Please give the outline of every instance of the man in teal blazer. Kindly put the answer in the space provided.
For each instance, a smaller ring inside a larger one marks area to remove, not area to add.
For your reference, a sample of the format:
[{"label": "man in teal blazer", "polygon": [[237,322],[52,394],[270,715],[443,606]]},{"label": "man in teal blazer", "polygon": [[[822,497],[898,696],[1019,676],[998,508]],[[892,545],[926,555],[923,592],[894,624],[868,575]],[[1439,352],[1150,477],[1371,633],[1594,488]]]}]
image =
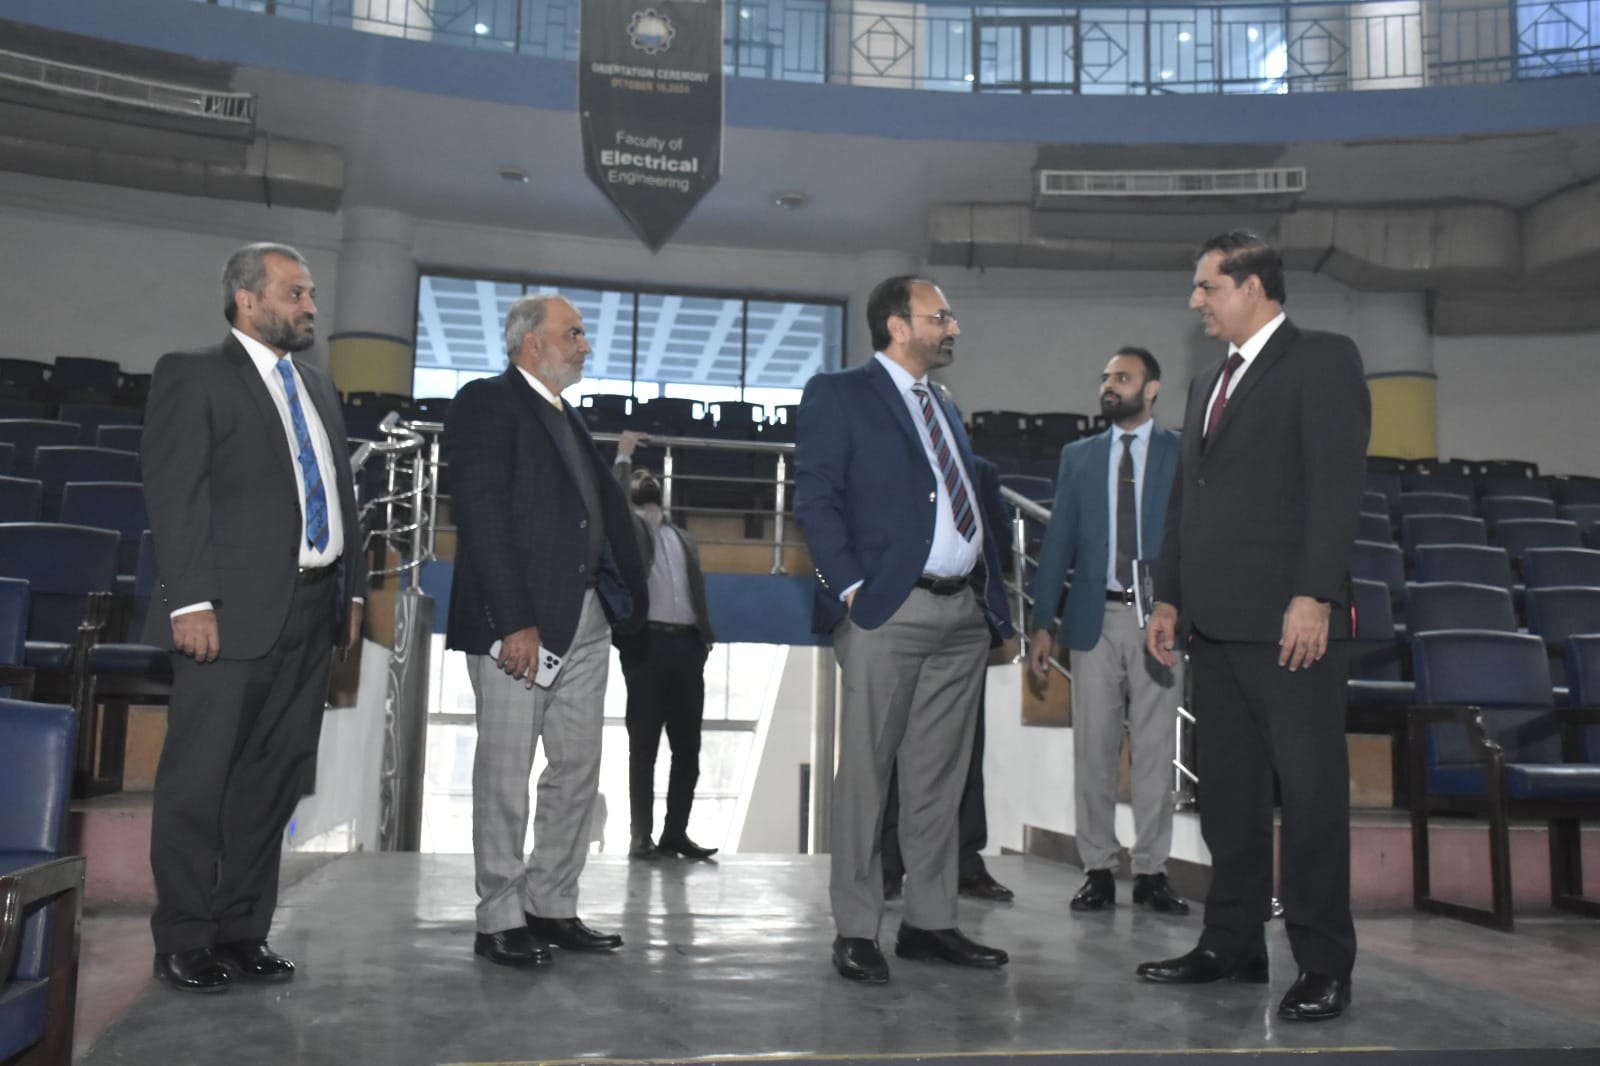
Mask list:
[{"label": "man in teal blazer", "polygon": [[[1155,556],[1162,542],[1167,505],[1179,457],[1179,435],[1155,424],[1151,413],[1160,388],[1160,363],[1144,348],[1122,347],[1101,374],[1102,410],[1112,424],[1108,430],[1062,448],[1053,509],[1030,590],[1034,601],[1029,658],[1034,675],[1044,681],[1057,640],[1071,651],[1077,849],[1088,877],[1070,905],[1074,911],[1099,911],[1113,905],[1119,850],[1115,822],[1121,744],[1126,720],[1132,755],[1130,789],[1136,832],[1132,853],[1135,903],[1163,913],[1187,914],[1188,905],[1168,889],[1165,866],[1170,851],[1173,798],[1170,773],[1175,751],[1175,716],[1182,689],[1182,662],[1167,668],[1146,651],[1134,599],[1134,561]],[[1059,614],[1059,637],[1051,636]]]}]

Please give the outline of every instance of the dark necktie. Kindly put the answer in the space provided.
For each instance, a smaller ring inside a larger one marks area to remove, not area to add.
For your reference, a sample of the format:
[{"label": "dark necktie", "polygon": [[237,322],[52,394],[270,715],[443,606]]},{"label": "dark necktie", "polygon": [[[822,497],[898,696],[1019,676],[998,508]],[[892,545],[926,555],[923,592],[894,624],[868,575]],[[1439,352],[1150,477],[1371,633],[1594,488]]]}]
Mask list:
[{"label": "dark necktie", "polygon": [[948,495],[957,532],[967,541],[972,541],[976,526],[975,517],[965,484],[938,419],[935,414],[928,389],[916,384],[911,390],[918,400],[934,451],[935,458]]},{"label": "dark necktie", "polygon": [[305,537],[308,544],[319,550],[325,549],[328,543],[328,527],[327,498],[304,412],[288,357],[282,357],[275,366],[283,382],[296,441],[297,459],[302,472],[305,488]]},{"label": "dark necktie", "polygon": [[1120,437],[1123,448],[1118,470],[1116,556],[1115,578],[1124,590],[1133,587],[1133,562],[1137,555],[1138,541],[1135,468],[1131,448],[1136,438],[1134,434],[1126,433]]},{"label": "dark necktie", "polygon": [[1234,351],[1227,360],[1218,390],[1209,410],[1204,437],[1209,438],[1220,419],[1223,410],[1227,403],[1229,382],[1244,360],[1240,353]]}]

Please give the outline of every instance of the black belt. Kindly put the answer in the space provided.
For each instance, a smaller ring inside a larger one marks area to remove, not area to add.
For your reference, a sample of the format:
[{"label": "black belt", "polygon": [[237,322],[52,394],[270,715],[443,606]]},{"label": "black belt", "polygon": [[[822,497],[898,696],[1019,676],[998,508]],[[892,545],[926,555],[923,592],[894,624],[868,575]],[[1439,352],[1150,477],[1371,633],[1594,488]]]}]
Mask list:
[{"label": "black belt", "polygon": [[337,567],[336,563],[321,567],[305,568],[300,569],[297,576],[297,583],[303,586],[317,583],[333,575]]},{"label": "black belt", "polygon": [[939,577],[931,575],[923,575],[915,581],[915,587],[926,590],[937,596],[953,596],[970,587],[969,578],[965,576],[953,577]]},{"label": "black belt", "polygon": [[647,622],[648,629],[673,633],[697,634],[699,629],[696,625],[661,622],[652,620]]},{"label": "black belt", "polygon": [[1135,602],[1135,592],[1131,589],[1126,589],[1122,590],[1107,590],[1106,595],[1107,602],[1118,603],[1127,606],[1132,606]]}]

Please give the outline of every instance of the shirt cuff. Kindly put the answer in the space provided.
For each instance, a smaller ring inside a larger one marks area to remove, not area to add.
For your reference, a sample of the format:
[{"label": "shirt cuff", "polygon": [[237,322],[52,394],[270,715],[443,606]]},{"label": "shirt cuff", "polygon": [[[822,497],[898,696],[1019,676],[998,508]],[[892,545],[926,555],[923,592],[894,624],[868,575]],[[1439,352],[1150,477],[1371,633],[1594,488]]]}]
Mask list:
[{"label": "shirt cuff", "polygon": [[843,602],[864,583],[864,578],[852,584],[842,591],[839,596],[839,600]]},{"label": "shirt cuff", "polygon": [[210,601],[203,601],[174,610],[170,612],[170,617],[175,618],[181,615],[203,611],[213,610],[215,605]]}]

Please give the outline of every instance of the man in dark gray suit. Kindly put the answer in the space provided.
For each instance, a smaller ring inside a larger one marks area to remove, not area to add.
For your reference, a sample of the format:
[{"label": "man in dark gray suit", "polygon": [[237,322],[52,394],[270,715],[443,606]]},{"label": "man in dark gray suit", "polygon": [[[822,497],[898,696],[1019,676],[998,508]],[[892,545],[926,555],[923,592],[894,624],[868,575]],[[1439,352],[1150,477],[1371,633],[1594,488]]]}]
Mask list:
[{"label": "man in dark gray suit", "polygon": [[295,966],[266,945],[277,896],[282,834],[314,769],[333,647],[352,648],[359,637],[366,569],[339,398],[326,374],[292,354],[312,345],[316,310],[308,264],[295,249],[279,244],[253,244],[236,251],[224,268],[222,289],[230,335],[216,348],[163,355],[153,374],[142,441],[143,483],[160,576],[159,604],[151,609],[144,639],[172,651],[173,687],[152,812],[151,861],[159,901],[152,916],[156,978],[177,989],[206,992],[226,990],[232,980],[285,981]]},{"label": "man in dark gray suit", "polygon": [[[649,617],[642,631],[615,637],[628,692],[626,719],[629,738],[630,858],[649,859],[674,855],[697,860],[709,860],[719,849],[703,847],[688,837],[687,828],[698,778],[705,689],[703,668],[714,642],[698,545],[688,531],[675,525],[663,509],[663,486],[651,469],[633,466],[634,450],[647,436],[634,430],[620,435],[614,468],[634,507],[634,525],[649,584]],[[653,837],[655,765],[663,728],[670,746],[671,760],[663,830],[658,842]]]},{"label": "man in dark gray suit", "polygon": [[[473,773],[474,851],[478,897],[475,953],[497,964],[526,967],[551,961],[546,943],[574,951],[611,951],[621,946],[621,937],[596,931],[577,918],[578,880],[587,858],[588,832],[597,796],[612,623],[629,627],[642,620],[646,606],[645,580],[626,499],[596,449],[586,426],[559,394],[580,380],[589,348],[578,309],[558,294],[534,294],[517,299],[506,316],[505,341],[510,364],[502,375],[471,382],[453,399],[442,440],[451,475],[458,543],[449,614],[448,647],[467,653],[469,677],[477,700],[478,735]],[[539,781],[533,853],[524,861],[529,775],[541,739],[548,764]]]},{"label": "man in dark gray suit", "polygon": [[1299,976],[1279,1004],[1279,1015],[1292,1021],[1336,1018],[1349,1002],[1356,941],[1350,910],[1349,785],[1345,725],[1347,642],[1353,631],[1348,560],[1358,526],[1370,425],[1370,399],[1358,350],[1347,336],[1299,329],[1283,312],[1286,293],[1281,255],[1253,233],[1235,231],[1208,240],[1197,255],[1191,304],[1209,335],[1229,342],[1229,356],[1192,381],[1163,549],[1154,573],[1155,608],[1147,628],[1147,647],[1158,660],[1173,665],[1179,617],[1188,624],[1201,798],[1201,829],[1214,865],[1199,945],[1185,956],[1142,964],[1136,972],[1148,981],[1188,984],[1226,979],[1256,983],[1268,981],[1264,931],[1273,891],[1275,779],[1281,791],[1281,899]]}]

